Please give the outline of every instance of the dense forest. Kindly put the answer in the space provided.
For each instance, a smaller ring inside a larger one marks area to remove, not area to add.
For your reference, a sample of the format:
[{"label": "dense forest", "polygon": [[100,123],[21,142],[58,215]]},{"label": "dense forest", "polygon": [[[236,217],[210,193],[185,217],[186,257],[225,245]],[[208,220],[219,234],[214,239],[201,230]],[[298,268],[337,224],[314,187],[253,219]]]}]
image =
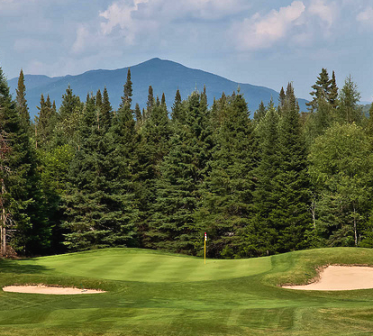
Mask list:
[{"label": "dense forest", "polygon": [[266,106],[262,103],[252,115],[239,89],[230,95],[223,95],[208,107],[206,92],[194,92],[188,97],[181,97],[177,90],[172,108],[166,107],[165,96],[155,97],[150,86],[146,109],[141,110],[132,99],[131,73],[129,69],[119,109],[113,110],[107,90],[89,93],[84,102],[67,87],[59,110],[49,96],[40,98],[39,112],[34,121],[30,120],[23,74],[21,70],[15,99],[11,97],[5,76],[0,67],[0,100],[1,254],[38,255],[116,246],[141,247],[198,255],[203,254],[203,235],[208,232],[208,257],[229,258],[261,256],[314,247],[337,246],[354,246],[373,247],[373,119],[373,103],[368,112],[359,105],[360,95],[355,84],[349,76],[340,90],[337,86],[334,71],[330,77],[326,69],[322,69],[313,86],[307,112],[300,113],[292,83],[281,89],[279,101]]}]

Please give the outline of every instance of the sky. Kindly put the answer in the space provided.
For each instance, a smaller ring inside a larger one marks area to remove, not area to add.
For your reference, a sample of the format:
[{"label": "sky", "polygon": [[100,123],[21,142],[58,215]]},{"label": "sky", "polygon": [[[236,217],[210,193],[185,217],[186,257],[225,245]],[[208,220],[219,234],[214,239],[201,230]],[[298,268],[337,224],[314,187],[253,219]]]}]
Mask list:
[{"label": "sky", "polygon": [[373,0],[193,0],[91,0],[87,1],[65,0],[0,0],[0,65],[8,79],[16,77],[22,68],[26,74],[35,74],[53,76],[76,75],[92,69],[116,69],[134,65],[155,57],[171,60],[193,68],[204,70],[238,82],[269,87],[278,91],[289,82],[293,81],[297,97],[309,99],[309,93],[323,67],[331,74],[335,70],[338,87],[342,87],[347,76],[351,75],[361,94],[361,101],[373,101]]}]

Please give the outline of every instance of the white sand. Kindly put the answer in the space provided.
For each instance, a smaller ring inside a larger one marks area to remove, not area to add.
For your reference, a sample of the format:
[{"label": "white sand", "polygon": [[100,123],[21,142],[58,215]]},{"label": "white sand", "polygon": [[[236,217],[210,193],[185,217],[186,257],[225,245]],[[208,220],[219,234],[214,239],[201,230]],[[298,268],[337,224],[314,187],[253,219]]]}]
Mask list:
[{"label": "white sand", "polygon": [[282,286],[285,288],[300,290],[311,290],[334,291],[349,290],[364,289],[368,289],[373,288],[373,267],[349,266],[329,266],[319,273],[320,279],[316,282],[307,285],[295,286]]},{"label": "white sand", "polygon": [[50,287],[43,285],[36,286],[7,286],[3,288],[3,291],[10,292],[24,293],[41,294],[64,295],[88,294],[92,294],[105,293],[104,291],[95,290],[91,289],[84,289],[84,290],[77,288],[54,287]]}]

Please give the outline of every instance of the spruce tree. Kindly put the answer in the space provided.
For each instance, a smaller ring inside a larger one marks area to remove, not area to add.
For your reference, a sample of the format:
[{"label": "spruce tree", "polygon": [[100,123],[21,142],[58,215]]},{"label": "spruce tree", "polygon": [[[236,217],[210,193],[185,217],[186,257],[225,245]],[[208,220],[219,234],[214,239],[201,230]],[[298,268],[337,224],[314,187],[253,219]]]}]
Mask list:
[{"label": "spruce tree", "polygon": [[307,153],[300,122],[299,107],[297,103],[292,85],[289,82],[286,97],[282,113],[283,115],[280,125],[280,132],[278,153],[280,162],[279,173],[275,180],[275,186],[273,192],[277,194],[279,202],[273,213],[275,223],[275,228],[278,233],[278,239],[274,246],[275,252],[283,252],[298,249],[305,247],[305,235],[311,224],[311,218],[308,210],[311,204],[310,197],[310,184],[307,172]]},{"label": "spruce tree", "polygon": [[322,70],[318,77],[316,82],[312,87],[313,91],[309,94],[314,98],[310,102],[305,104],[309,107],[309,110],[313,111],[317,109],[317,103],[319,99],[323,99],[327,101],[329,100],[329,96],[331,87],[331,81],[329,77],[329,75],[326,69],[322,67]]},{"label": "spruce tree", "polygon": [[147,245],[148,240],[146,236],[149,220],[152,216],[154,203],[156,198],[156,183],[161,174],[160,167],[164,158],[170,152],[170,139],[173,133],[167,111],[165,107],[161,106],[155,106],[151,115],[145,122],[141,130],[141,142],[138,148],[137,164],[135,168],[136,172],[136,196],[139,212],[138,226],[143,239]]},{"label": "spruce tree", "polygon": [[172,121],[180,120],[182,122],[184,119],[183,111],[182,106],[182,100],[179,89],[178,89],[175,96],[174,103],[172,109],[171,117]]},{"label": "spruce tree", "polygon": [[185,124],[175,123],[175,134],[171,139],[170,152],[164,159],[160,169],[161,175],[157,183],[157,192],[153,215],[148,233],[149,241],[148,246],[186,253],[198,253],[201,247],[200,239],[204,233],[195,226],[194,212],[197,207],[200,194],[200,188],[208,169],[208,164],[212,143],[207,110],[203,106],[203,97],[195,91],[188,99]]},{"label": "spruce tree", "polygon": [[51,229],[48,227],[43,208],[44,204],[40,187],[40,177],[37,170],[37,166],[36,155],[31,145],[27,124],[21,121],[15,105],[12,101],[9,93],[9,89],[1,68],[0,69],[0,122],[3,135],[11,148],[11,152],[6,158],[4,163],[8,168],[10,173],[4,177],[3,190],[7,191],[6,203],[3,205],[12,220],[14,232],[11,238],[11,244],[16,251],[25,254],[40,254],[45,253],[50,244],[50,239]]},{"label": "spruce tree", "polygon": [[339,94],[339,106],[337,110],[337,114],[339,118],[340,122],[354,123],[360,124],[363,118],[362,107],[358,104],[360,100],[361,96],[357,88],[357,85],[352,81],[352,77],[348,76],[345,81],[345,83]]},{"label": "spruce tree", "polygon": [[126,82],[124,86],[124,95],[121,97],[122,101],[120,105],[120,109],[124,107],[124,105],[128,104],[129,108],[131,108],[132,99],[133,91],[132,85],[133,85],[131,78],[131,72],[129,67],[127,74],[127,78]]},{"label": "spruce tree", "polygon": [[233,96],[227,98],[227,104],[224,118],[214,137],[214,148],[209,166],[211,166],[211,171],[206,178],[201,190],[202,196],[196,216],[197,222],[202,231],[207,231],[209,238],[209,256],[229,257],[236,255],[242,247],[242,230],[248,225],[249,209],[252,198],[253,185],[252,180],[252,170],[254,165],[253,156],[253,127],[249,117],[247,105],[242,95],[239,92]]},{"label": "spruce tree", "polygon": [[336,109],[338,105],[338,88],[336,82],[335,73],[333,70],[332,75],[332,77],[330,81],[330,87],[328,99],[328,102],[331,104],[332,108]]},{"label": "spruce tree", "polygon": [[[65,235],[65,243],[71,250],[82,250],[94,247],[125,246],[133,244],[135,233],[132,216],[133,210],[126,191],[128,176],[124,176],[128,169],[128,163],[122,155],[122,149],[118,142],[117,134],[109,132],[104,127],[98,128],[97,124],[95,102],[93,97],[88,97],[84,110],[80,131],[82,140],[81,146],[72,162],[69,175],[70,185],[64,197],[64,203],[65,215],[67,219],[64,225],[70,232]],[[119,129],[122,125],[120,119],[116,125]]]},{"label": "spruce tree", "polygon": [[16,90],[16,101],[17,109],[21,122],[25,123],[25,126],[28,127],[30,126],[30,116],[27,104],[26,95],[26,90],[24,77],[23,70],[21,70],[20,73],[18,81],[18,86]]},{"label": "spruce tree", "polygon": [[255,111],[254,116],[254,121],[257,123],[264,117],[266,113],[266,109],[262,100],[257,111]]},{"label": "spruce tree", "polygon": [[149,86],[148,93],[147,107],[146,112],[147,110],[146,117],[149,118],[151,116],[154,104],[154,101],[153,90],[152,86]]}]

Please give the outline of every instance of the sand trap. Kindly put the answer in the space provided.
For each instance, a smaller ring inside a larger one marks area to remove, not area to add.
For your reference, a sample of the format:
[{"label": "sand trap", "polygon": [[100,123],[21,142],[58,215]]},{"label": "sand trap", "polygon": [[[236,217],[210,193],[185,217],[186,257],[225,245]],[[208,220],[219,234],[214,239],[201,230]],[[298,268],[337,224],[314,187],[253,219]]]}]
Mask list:
[{"label": "sand trap", "polygon": [[373,288],[373,267],[349,266],[329,266],[319,273],[320,279],[316,282],[307,285],[295,286],[282,286],[285,288],[300,290],[311,290],[334,291],[348,290],[365,289],[369,289]]},{"label": "sand trap", "polygon": [[78,288],[68,287],[67,288],[63,287],[51,287],[43,285],[36,286],[7,286],[3,288],[3,291],[8,292],[24,293],[41,294],[64,295],[88,294],[106,293],[102,291],[90,289],[85,289],[83,290]]}]

